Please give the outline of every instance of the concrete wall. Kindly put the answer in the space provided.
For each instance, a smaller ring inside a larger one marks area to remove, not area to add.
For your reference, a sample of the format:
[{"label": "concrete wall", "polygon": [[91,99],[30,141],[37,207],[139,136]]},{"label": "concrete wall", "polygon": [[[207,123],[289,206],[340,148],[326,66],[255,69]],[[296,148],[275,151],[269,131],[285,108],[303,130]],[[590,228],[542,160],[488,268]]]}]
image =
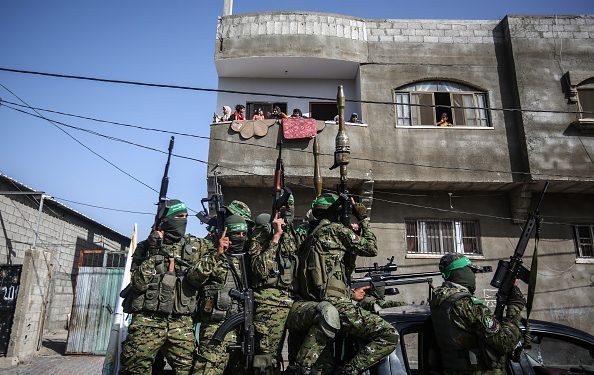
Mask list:
[{"label": "concrete wall", "polygon": [[[521,16],[509,16],[504,21],[507,30],[506,37],[509,45],[516,81],[518,107],[540,110],[578,111],[577,103],[569,103],[564,87],[567,72],[586,78],[594,78],[594,16],[537,17]],[[559,179],[568,180],[582,180],[586,177],[594,178],[594,138],[577,130],[572,124],[577,118],[577,114],[541,113],[528,113],[522,113],[520,125],[525,135],[530,169],[535,180]]]},{"label": "concrete wall", "polygon": [[[374,180],[372,224],[379,241],[380,253],[376,259],[359,259],[361,266],[381,262],[393,255],[402,272],[435,271],[439,258],[435,255],[406,254],[406,218],[465,219],[479,221],[482,255],[473,257],[478,264],[496,266],[498,259],[506,259],[513,253],[526,213],[542,186],[533,181],[553,181],[540,212],[545,216],[539,248],[540,262],[533,317],[567,324],[594,333],[591,318],[594,312],[592,283],[593,259],[577,258],[572,224],[594,224],[593,138],[576,130],[571,124],[576,115],[526,112],[521,114],[496,109],[513,108],[576,111],[575,103],[569,103],[562,76],[568,72],[581,80],[594,76],[594,17],[533,17],[511,16],[499,21],[435,20],[370,20],[337,15],[284,12],[223,17],[220,21],[215,61],[222,64],[238,63],[253,57],[286,63],[293,57],[296,63],[316,59],[360,63],[354,78],[355,95],[366,101],[392,102],[394,88],[421,80],[448,80],[463,83],[487,94],[492,127],[483,129],[416,127],[396,127],[395,108],[391,105],[361,103],[362,116],[369,127],[347,127],[351,143],[350,183],[357,195],[363,180]],[[244,200],[257,211],[268,212],[277,135],[274,131],[259,139],[242,140],[225,125],[212,125],[209,161],[221,163],[221,181],[228,198]],[[304,215],[313,196],[313,161],[310,142],[286,143],[285,162],[287,180],[297,191],[297,216]],[[332,163],[336,126],[328,127],[318,135],[321,146],[324,188],[334,190],[337,174],[325,168]],[[404,301],[426,304],[427,288],[420,286],[400,287]],[[489,286],[492,275],[478,275],[477,295],[493,305],[493,288]],[[256,71],[246,65],[245,72],[252,75],[250,91],[264,91]],[[223,75],[219,79],[231,90],[233,81]],[[531,240],[525,261],[530,264],[533,244]],[[298,86],[300,93],[311,94],[302,86]],[[266,88],[280,93],[280,86]],[[304,81],[314,78],[302,72]],[[231,145],[214,138],[236,142]],[[347,24],[351,35],[344,35]]]},{"label": "concrete wall", "polygon": [[[96,249],[119,252],[126,250],[130,240],[126,237],[46,198],[39,228],[38,249],[51,253],[55,266],[50,282],[45,326],[45,330],[57,330],[66,328],[72,304],[74,285],[77,269],[78,258],[81,250]],[[32,247],[37,222],[39,196],[0,195],[0,263],[5,264],[23,264],[25,252]],[[28,190],[21,185],[2,177],[0,181],[0,191],[9,191]]]}]

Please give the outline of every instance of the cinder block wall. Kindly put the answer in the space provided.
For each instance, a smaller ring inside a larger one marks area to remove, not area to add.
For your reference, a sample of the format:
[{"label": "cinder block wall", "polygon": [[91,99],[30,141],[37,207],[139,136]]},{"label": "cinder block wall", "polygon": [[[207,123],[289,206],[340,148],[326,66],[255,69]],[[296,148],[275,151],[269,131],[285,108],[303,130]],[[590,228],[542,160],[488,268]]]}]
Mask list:
[{"label": "cinder block wall", "polygon": [[[57,330],[66,328],[72,305],[78,258],[81,250],[92,249],[102,249],[108,251],[124,251],[129,244],[130,239],[74,211],[49,200],[45,200],[36,248],[49,252],[53,255],[54,268],[51,276],[46,310],[45,330]],[[0,264],[23,264],[25,251],[31,248],[34,240],[39,208],[39,196],[7,195],[0,195]],[[28,191],[26,187],[5,177],[0,177],[0,191]]]}]

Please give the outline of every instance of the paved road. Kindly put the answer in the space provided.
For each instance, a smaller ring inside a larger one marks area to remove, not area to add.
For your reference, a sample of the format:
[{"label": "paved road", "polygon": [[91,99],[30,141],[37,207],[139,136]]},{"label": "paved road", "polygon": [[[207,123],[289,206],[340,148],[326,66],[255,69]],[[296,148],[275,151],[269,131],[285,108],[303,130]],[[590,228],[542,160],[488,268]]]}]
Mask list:
[{"label": "paved road", "polygon": [[102,369],[104,356],[62,356],[56,355],[54,356],[41,356],[32,358],[26,363],[22,363],[15,367],[7,369],[0,369],[0,375],[16,374],[17,375],[38,375],[49,374],[72,375],[100,375]]}]

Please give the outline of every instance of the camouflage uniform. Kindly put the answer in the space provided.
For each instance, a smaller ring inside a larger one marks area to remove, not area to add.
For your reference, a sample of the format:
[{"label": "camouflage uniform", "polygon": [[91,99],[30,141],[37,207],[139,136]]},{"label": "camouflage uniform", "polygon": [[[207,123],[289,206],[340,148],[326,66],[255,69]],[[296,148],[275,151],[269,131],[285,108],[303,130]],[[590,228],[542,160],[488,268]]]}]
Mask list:
[{"label": "camouflage uniform", "polygon": [[261,228],[257,228],[250,242],[252,281],[254,289],[255,312],[254,323],[256,334],[256,341],[259,343],[253,365],[257,373],[278,373],[282,359],[280,355],[286,320],[293,301],[291,290],[296,262],[296,254],[299,243],[299,238],[291,225],[287,225],[278,244],[272,241],[272,233],[268,230]]},{"label": "camouflage uniform", "polygon": [[[183,275],[186,267],[175,261],[175,275],[168,274],[169,258],[156,254],[147,241],[142,241],[138,245],[133,257],[131,288],[124,302],[125,311],[133,314],[132,322],[128,330],[128,336],[123,346],[121,364],[122,374],[149,374],[157,353],[161,350],[176,373],[181,375],[190,373],[195,347],[195,340],[192,317],[195,311],[197,290]],[[194,262],[204,253],[213,247],[210,241],[200,239],[187,234],[179,244],[162,245],[162,251],[174,257],[179,257],[188,262]],[[175,286],[167,298],[162,292],[164,278],[171,280]]]},{"label": "camouflage uniform", "polygon": [[[187,276],[195,285],[201,285],[200,305],[198,310],[199,318],[201,322],[199,344],[193,372],[194,375],[218,375],[223,373],[229,361],[228,345],[237,344],[237,332],[229,332],[221,343],[213,341],[214,334],[227,318],[239,311],[238,302],[229,295],[230,290],[237,288],[233,271],[237,272],[236,277],[241,277],[240,265],[237,258],[224,254],[218,254],[216,250],[212,250],[203,256],[189,271]],[[227,231],[232,242],[234,241],[231,236],[233,232],[227,224],[230,219],[238,219],[236,214],[226,218]],[[247,223],[242,219],[242,233],[247,233]]]},{"label": "camouflage uniform", "polygon": [[[347,280],[352,256],[377,256],[377,248],[375,236],[370,229],[368,220],[364,219],[360,222],[361,236],[356,235],[352,230],[339,223],[323,219],[306,240],[305,246],[318,247],[323,255],[323,264],[315,264],[315,258],[312,264],[303,265],[308,269],[317,268],[324,276],[320,278],[310,273],[305,275],[304,279],[299,282],[305,283],[306,287],[299,287],[300,291],[309,290],[314,299],[330,302],[338,311],[340,319],[340,332],[366,342],[356,355],[345,364],[344,373],[359,373],[381,360],[394,350],[398,342],[398,335],[393,327],[380,317],[363,309],[351,300]],[[323,343],[317,347],[309,348],[303,344],[297,357],[297,362],[302,366],[312,366],[320,356]]]},{"label": "camouflage uniform", "polygon": [[[523,298],[518,288],[520,305],[518,309],[508,307],[508,319],[504,322],[498,322],[488,307],[484,305],[482,301],[474,297],[470,291],[475,287],[467,287],[448,280],[457,278],[446,275],[443,285],[435,289],[430,303],[432,319],[436,340],[441,353],[443,374],[505,374],[505,366],[506,356],[514,350],[520,340],[519,316]],[[457,259],[466,258],[457,255],[450,255],[449,259]],[[466,257],[467,265],[471,262]]]}]

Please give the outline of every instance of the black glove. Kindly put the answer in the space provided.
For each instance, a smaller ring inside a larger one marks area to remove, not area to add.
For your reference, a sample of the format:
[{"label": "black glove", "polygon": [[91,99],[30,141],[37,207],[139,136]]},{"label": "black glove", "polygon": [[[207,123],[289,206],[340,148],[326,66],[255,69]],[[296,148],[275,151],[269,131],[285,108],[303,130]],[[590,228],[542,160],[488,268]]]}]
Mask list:
[{"label": "black glove", "polygon": [[152,231],[146,241],[148,247],[151,252],[153,252],[161,247],[162,243],[162,239],[160,235],[157,231]]},{"label": "black glove", "polygon": [[352,212],[355,217],[360,221],[366,218],[367,218],[367,210],[366,206],[361,203],[355,203],[352,208]]},{"label": "black glove", "polygon": [[512,320],[519,321],[521,317],[521,313],[524,308],[526,304],[526,300],[524,296],[518,287],[518,286],[514,285],[512,289],[509,297],[507,303],[506,319],[510,321]]}]

